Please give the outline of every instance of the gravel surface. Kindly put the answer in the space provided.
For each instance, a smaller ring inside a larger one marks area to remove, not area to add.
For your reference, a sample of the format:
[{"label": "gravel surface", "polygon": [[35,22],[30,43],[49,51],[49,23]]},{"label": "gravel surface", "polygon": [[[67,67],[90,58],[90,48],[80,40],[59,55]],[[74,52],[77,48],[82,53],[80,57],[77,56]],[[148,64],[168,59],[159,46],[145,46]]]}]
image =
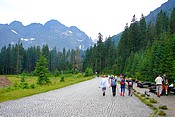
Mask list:
[{"label": "gravel surface", "polygon": [[131,97],[127,96],[127,90],[124,97],[119,96],[119,86],[118,84],[117,92],[117,96],[113,97],[111,92],[111,88],[107,88],[106,96],[102,96],[102,92],[100,88],[98,88],[101,78],[96,78],[91,80],[80,83],[74,85],[59,89],[40,94],[35,95],[23,98],[16,100],[0,103],[0,117],[149,117],[150,115],[153,111],[147,106],[140,101],[137,97],[133,96]]}]

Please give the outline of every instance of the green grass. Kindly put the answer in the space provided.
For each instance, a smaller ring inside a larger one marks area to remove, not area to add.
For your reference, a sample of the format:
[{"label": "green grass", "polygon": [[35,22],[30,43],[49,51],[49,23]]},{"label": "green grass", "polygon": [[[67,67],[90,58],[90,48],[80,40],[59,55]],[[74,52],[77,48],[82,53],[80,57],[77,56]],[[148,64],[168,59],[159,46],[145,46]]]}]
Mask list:
[{"label": "green grass", "polygon": [[143,98],[140,94],[140,96],[136,93],[133,94],[140,99],[143,103],[152,108],[150,109],[153,109],[154,113],[150,116],[153,117],[157,114],[158,110],[158,108],[153,105],[152,102],[148,101],[148,99],[144,97]]},{"label": "green grass", "polygon": [[32,88],[24,89],[20,88],[19,86],[21,82],[21,77],[23,76],[17,75],[19,76],[15,75],[4,76],[7,77],[12,83],[12,85],[8,87],[2,88],[0,88],[0,102],[8,101],[9,100],[13,100],[24,97],[28,96],[45,92],[52,90],[57,89],[74,84],[94,78],[93,76],[89,77],[84,77],[83,75],[79,74],[76,75],[72,74],[66,74],[68,75],[64,75],[64,78],[65,82],[60,82],[60,78],[63,76],[61,74],[60,76],[55,78],[56,77],[50,77],[51,83],[52,84],[44,85],[37,85],[37,77],[25,76],[25,80],[28,84],[30,86],[31,84],[35,84],[35,88],[33,90]]},{"label": "green grass", "polygon": [[162,110],[161,109],[167,110],[168,109],[166,105],[161,106],[157,107],[153,104],[158,103],[157,100],[156,100],[153,98],[145,97],[141,94],[139,94],[135,92],[134,91],[134,95],[140,99],[141,101],[152,109],[153,109],[154,113],[149,117],[154,117],[158,115],[161,116],[166,116],[166,113]]}]

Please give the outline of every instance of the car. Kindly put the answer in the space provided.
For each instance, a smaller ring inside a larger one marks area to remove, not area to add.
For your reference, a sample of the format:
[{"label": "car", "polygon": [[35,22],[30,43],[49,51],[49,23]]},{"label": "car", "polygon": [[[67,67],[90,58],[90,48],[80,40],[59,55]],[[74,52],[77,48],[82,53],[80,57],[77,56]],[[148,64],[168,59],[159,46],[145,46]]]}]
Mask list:
[{"label": "car", "polygon": [[137,82],[137,87],[143,88],[148,87],[150,87],[152,85],[151,82]]},{"label": "car", "polygon": [[169,92],[174,94],[175,96],[175,89],[174,84],[170,84],[172,85],[169,85],[168,90]]}]

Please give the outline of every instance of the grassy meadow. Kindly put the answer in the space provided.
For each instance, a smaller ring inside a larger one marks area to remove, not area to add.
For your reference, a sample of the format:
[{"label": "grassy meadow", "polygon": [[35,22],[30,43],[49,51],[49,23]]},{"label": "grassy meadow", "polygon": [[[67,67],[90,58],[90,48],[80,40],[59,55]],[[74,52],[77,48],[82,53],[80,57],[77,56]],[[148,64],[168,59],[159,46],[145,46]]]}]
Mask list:
[{"label": "grassy meadow", "polygon": [[[50,84],[46,85],[38,85],[37,82],[38,77],[29,76],[25,75],[6,75],[5,77],[11,81],[13,83],[10,86],[6,87],[0,88],[0,102],[8,101],[9,100],[13,100],[24,97],[28,96],[45,92],[52,90],[57,89],[70,85],[84,81],[89,80],[95,77],[93,76],[87,77],[83,77],[85,76],[81,74],[64,74],[57,77],[49,77],[51,82]],[[61,79],[63,80],[61,83]]]}]

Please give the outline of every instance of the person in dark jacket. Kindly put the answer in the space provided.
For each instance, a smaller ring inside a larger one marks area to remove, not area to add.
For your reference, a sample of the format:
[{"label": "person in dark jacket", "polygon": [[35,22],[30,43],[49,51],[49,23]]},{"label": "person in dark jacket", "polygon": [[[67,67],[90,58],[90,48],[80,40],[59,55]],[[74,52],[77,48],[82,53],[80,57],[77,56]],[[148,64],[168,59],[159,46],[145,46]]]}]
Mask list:
[{"label": "person in dark jacket", "polygon": [[133,84],[133,82],[131,78],[129,78],[128,81],[128,96],[132,96]]},{"label": "person in dark jacket", "polygon": [[163,74],[162,79],[163,80],[162,83],[162,90],[161,94],[162,96],[165,91],[166,93],[165,85],[166,87],[166,81],[167,77],[166,79],[166,74]]},{"label": "person in dark jacket", "polygon": [[116,85],[117,79],[117,77],[116,79],[113,75],[111,78],[111,81],[112,93],[114,97],[116,94],[116,87],[117,83]]}]

